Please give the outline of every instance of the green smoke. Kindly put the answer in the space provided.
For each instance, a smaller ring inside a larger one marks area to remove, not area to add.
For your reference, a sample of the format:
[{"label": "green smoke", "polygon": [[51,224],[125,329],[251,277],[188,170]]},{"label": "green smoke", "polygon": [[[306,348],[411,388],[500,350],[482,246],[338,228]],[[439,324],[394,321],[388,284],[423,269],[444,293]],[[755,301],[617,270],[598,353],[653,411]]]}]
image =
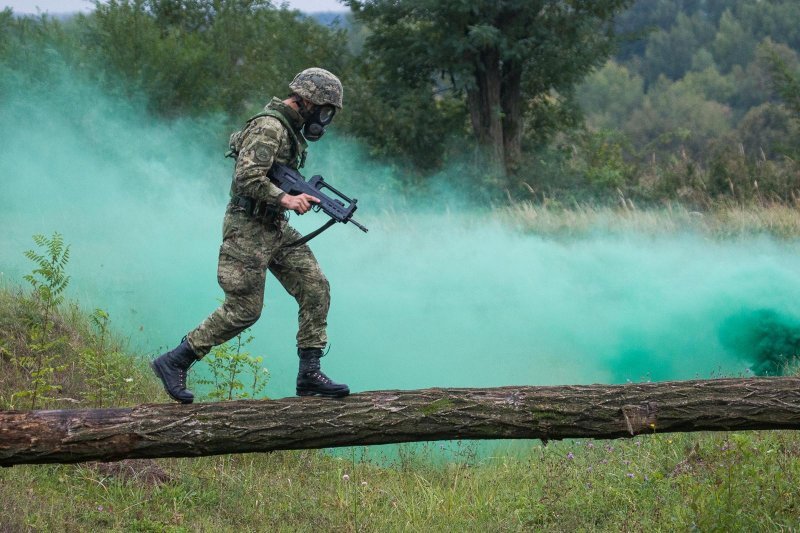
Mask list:
[{"label": "green smoke", "polygon": [[[732,242],[711,242],[695,234],[661,237],[599,235],[566,241],[523,235],[493,220],[488,209],[468,208],[444,191],[460,189],[458,172],[443,172],[433,193],[405,195],[394,169],[371,162],[354,142],[331,134],[311,148],[307,174],[322,173],[331,183],[359,198],[358,219],[371,228],[367,236],[349,226],[337,226],[314,241],[312,246],[332,285],[331,350],[323,365],[335,379],[347,381],[354,391],[394,388],[611,382],[702,377],[775,369],[776,353],[787,355],[796,344],[800,306],[800,249],[764,238]],[[109,309],[113,322],[130,336],[132,346],[151,354],[173,345],[213,310],[222,294],[216,283],[216,260],[232,162],[223,158],[228,133],[217,118],[164,122],[147,115],[140,105],[115,98],[65,73],[48,80],[46,86],[5,79],[0,107],[0,225],[0,269],[7,280],[18,284],[30,267],[23,256],[34,233],[62,232],[72,245],[72,296],[85,306]],[[292,394],[296,360],[294,353],[296,306],[274,279],[268,279],[265,311],[253,331],[252,353],[263,356],[273,376],[267,393],[274,397]],[[305,232],[325,222],[321,214],[292,219]],[[774,350],[762,341],[779,330]]]},{"label": "green smoke", "polygon": [[720,329],[720,339],[724,346],[744,359],[752,362],[751,370],[758,375],[780,375],[793,366],[800,355],[800,321],[795,317],[769,309],[759,309],[755,310],[743,310],[725,320]]}]

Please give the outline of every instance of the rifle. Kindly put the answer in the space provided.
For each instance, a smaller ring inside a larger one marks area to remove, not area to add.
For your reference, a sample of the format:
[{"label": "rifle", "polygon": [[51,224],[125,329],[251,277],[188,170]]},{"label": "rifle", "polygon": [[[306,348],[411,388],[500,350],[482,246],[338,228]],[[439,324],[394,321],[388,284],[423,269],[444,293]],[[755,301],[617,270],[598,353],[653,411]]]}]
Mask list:
[{"label": "rifle", "polygon": [[[268,177],[284,192],[291,195],[308,194],[319,199],[319,203],[313,205],[312,210],[317,211],[322,211],[332,218],[325,225],[287,246],[294,246],[307,242],[327,229],[337,222],[345,223],[350,222],[365,233],[369,230],[352,218],[357,208],[357,199],[350,198],[326,182],[321,175],[314,175],[308,181],[296,170],[284,164],[274,163],[268,172]],[[335,195],[334,199],[322,190],[326,190]]]}]

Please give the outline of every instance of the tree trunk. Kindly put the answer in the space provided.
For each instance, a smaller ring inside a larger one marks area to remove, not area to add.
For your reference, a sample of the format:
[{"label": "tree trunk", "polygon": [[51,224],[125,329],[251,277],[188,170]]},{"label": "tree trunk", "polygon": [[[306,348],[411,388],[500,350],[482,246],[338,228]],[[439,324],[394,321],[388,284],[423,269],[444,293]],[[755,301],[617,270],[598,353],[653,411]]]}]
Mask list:
[{"label": "tree trunk", "polygon": [[505,175],[501,93],[501,67],[498,50],[488,49],[481,52],[475,61],[475,87],[467,90],[467,98],[473,130],[479,144],[486,149],[492,163]]},{"label": "tree trunk", "polygon": [[521,93],[522,65],[510,60],[501,62],[498,51],[489,49],[481,53],[476,61],[475,72],[475,88],[467,91],[468,103],[472,126],[479,144],[486,148],[492,162],[503,175],[512,174],[518,170],[521,157],[521,150],[523,127],[523,98]]},{"label": "tree trunk", "polygon": [[147,404],[132,408],[35,411],[0,411],[0,466],[28,463],[67,463],[96,460],[190,456],[459,439],[520,439],[617,438],[652,433],[765,429],[800,429],[800,378],[753,378],[629,384],[534,387],[519,386],[481,389],[438,389],[366,392],[339,399],[292,398],[191,404]]},{"label": "tree trunk", "polygon": [[523,130],[523,98],[521,92],[522,68],[519,63],[512,61],[505,61],[503,65],[503,78],[501,90],[502,119],[504,150],[504,163],[507,174],[515,174],[519,169],[521,158],[521,150]]}]

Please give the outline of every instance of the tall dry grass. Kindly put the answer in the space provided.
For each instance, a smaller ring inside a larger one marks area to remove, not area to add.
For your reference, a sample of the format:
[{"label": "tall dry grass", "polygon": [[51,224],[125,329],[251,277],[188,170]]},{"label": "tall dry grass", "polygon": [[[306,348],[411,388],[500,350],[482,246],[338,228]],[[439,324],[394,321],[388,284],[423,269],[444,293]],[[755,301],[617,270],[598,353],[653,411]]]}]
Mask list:
[{"label": "tall dry grass", "polygon": [[580,237],[595,234],[624,234],[635,233],[655,236],[682,233],[696,233],[714,238],[729,239],[767,235],[778,239],[791,240],[800,237],[800,208],[783,204],[746,206],[727,204],[721,204],[703,212],[692,210],[680,205],[672,204],[657,208],[639,209],[629,200],[622,198],[618,207],[602,207],[578,204],[568,208],[545,203],[519,202],[496,208],[493,215],[501,221],[527,233],[555,237]]}]

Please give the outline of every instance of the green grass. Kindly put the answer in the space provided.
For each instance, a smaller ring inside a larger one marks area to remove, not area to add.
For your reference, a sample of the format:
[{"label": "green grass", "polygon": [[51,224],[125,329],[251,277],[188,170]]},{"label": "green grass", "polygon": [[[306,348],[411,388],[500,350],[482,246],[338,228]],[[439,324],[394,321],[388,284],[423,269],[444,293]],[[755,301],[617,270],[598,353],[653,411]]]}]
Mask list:
[{"label": "green grass", "polygon": [[[537,444],[519,452],[498,457],[441,463],[435,457],[436,444],[405,452],[405,459],[390,464],[356,461],[316,451],[283,452],[205,458],[141,461],[113,472],[97,465],[18,466],[0,471],[0,521],[6,530],[239,531],[460,531],[470,528],[491,531],[557,530],[561,531],[636,530],[765,531],[800,527],[800,438],[793,432],[751,432],[728,434],[655,435],[623,441],[581,441]],[[147,479],[146,469],[159,471],[159,479]]]}]

